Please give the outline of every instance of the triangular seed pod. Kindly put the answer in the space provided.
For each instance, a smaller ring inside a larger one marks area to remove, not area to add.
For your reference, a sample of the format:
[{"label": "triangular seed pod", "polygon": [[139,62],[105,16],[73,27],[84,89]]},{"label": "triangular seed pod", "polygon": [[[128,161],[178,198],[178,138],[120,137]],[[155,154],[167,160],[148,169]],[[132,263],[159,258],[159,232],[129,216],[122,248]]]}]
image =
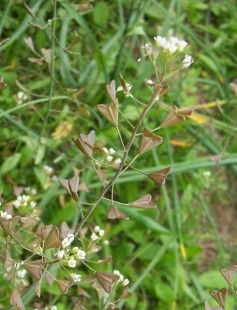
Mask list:
[{"label": "triangular seed pod", "polygon": [[143,133],[140,144],[139,148],[138,153],[142,154],[154,148],[159,145],[163,142],[163,138],[154,134],[149,130],[145,128],[143,131]]},{"label": "triangular seed pod", "polygon": [[111,273],[101,272],[96,272],[95,277],[96,275],[96,278],[99,282],[100,284],[107,293],[110,293],[112,289],[113,284],[118,280],[118,278],[115,274]]},{"label": "triangular seed pod", "polygon": [[112,80],[111,83],[106,86],[107,90],[108,93],[112,101],[115,105],[117,104],[116,91],[115,80]]},{"label": "triangular seed pod", "polygon": [[128,220],[129,218],[128,216],[116,208],[112,205],[111,205],[107,215],[108,218],[112,220],[117,219],[121,219]]},{"label": "triangular seed pod", "polygon": [[46,241],[44,245],[45,248],[47,249],[52,248],[56,248],[61,246],[62,242],[61,238],[60,240],[59,231],[58,229],[55,225],[50,232]]},{"label": "triangular seed pod", "polygon": [[157,183],[162,185],[165,184],[167,175],[170,173],[171,169],[171,167],[170,167],[163,169],[159,171],[148,174],[148,177]]},{"label": "triangular seed pod", "polygon": [[147,209],[154,208],[158,207],[152,202],[152,196],[149,194],[131,203],[128,204],[130,205],[137,208],[142,208]]},{"label": "triangular seed pod", "polygon": [[186,118],[182,115],[177,114],[177,111],[171,111],[167,116],[165,120],[161,123],[160,128],[165,128],[171,126],[176,125],[183,122],[185,119]]},{"label": "triangular seed pod", "polygon": [[73,284],[73,281],[61,280],[57,280],[57,284],[59,288],[63,294],[67,294],[67,293],[69,289]]},{"label": "triangular seed pod", "polygon": [[118,111],[117,104],[113,102],[112,101],[109,105],[99,104],[98,103],[97,108],[102,115],[110,122],[115,126],[118,126]]},{"label": "triangular seed pod", "polygon": [[212,297],[216,300],[221,307],[225,308],[225,304],[228,291],[228,289],[227,288],[223,288],[217,291],[215,290],[212,290],[209,292]]},{"label": "triangular seed pod", "polygon": [[37,261],[33,261],[29,263],[24,263],[23,266],[26,270],[36,278],[39,280],[41,279],[43,273],[42,272],[42,261],[40,260],[35,260]]},{"label": "triangular seed pod", "polygon": [[80,134],[75,140],[74,138],[72,139],[75,144],[82,153],[86,156],[91,158],[94,146],[94,142],[95,132],[93,129],[88,135]]},{"label": "triangular seed pod", "polygon": [[230,268],[228,269],[221,269],[220,272],[225,279],[231,287],[233,284],[234,275],[236,274],[237,270],[237,265],[235,265]]},{"label": "triangular seed pod", "polygon": [[11,294],[10,299],[10,303],[12,306],[16,306],[17,307],[21,310],[25,310],[25,308],[23,304],[20,296],[17,289],[15,288],[14,288]]}]

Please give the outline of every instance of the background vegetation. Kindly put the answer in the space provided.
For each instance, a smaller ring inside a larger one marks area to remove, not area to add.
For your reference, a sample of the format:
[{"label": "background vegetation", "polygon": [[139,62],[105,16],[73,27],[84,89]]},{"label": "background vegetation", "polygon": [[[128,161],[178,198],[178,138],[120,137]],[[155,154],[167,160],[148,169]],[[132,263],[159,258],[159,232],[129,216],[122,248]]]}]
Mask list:
[{"label": "background vegetation", "polygon": [[[151,95],[143,83],[152,77],[152,68],[146,60],[137,61],[143,53],[142,46],[158,34],[163,36],[174,35],[189,42],[189,49],[195,60],[191,68],[172,80],[171,87],[164,100],[170,106],[196,106],[195,112],[187,122],[162,130],[161,135],[167,140],[159,149],[145,154],[139,160],[136,167],[146,173],[171,164],[173,170],[165,186],[158,187],[142,175],[130,170],[119,179],[116,186],[116,199],[132,201],[150,192],[158,205],[158,209],[139,212],[130,210],[128,215],[132,220],[113,223],[106,218],[108,205],[101,205],[95,212],[89,222],[103,227],[110,244],[106,249],[106,255],[114,258],[107,271],[118,269],[130,279],[132,296],[124,304],[124,309],[178,309],[182,310],[203,309],[204,298],[215,305],[208,293],[209,289],[219,289],[227,285],[219,272],[219,268],[227,268],[236,262],[236,214],[237,135],[236,118],[237,114],[236,95],[236,66],[237,14],[236,1],[137,0],[97,1],[91,2],[93,9],[79,13],[79,6],[65,1],[57,1],[57,11],[53,12],[51,1],[36,0],[27,2],[36,18],[31,16],[21,0],[9,0],[0,2],[0,36],[2,40],[9,38],[9,42],[0,46],[1,74],[8,86],[0,92],[0,170],[0,186],[6,201],[14,201],[22,186],[37,189],[37,205],[41,210],[44,223],[60,225],[63,220],[75,227],[78,217],[78,211],[69,197],[59,185],[58,178],[71,177],[73,169],[81,169],[80,176],[90,190],[90,200],[95,199],[102,187],[93,169],[84,169],[88,163],[73,145],[71,138],[92,129],[96,129],[96,140],[102,141],[104,146],[116,148],[116,132],[111,126],[96,110],[96,105],[108,101],[105,85],[113,79],[117,81],[120,72],[133,86],[133,94],[145,103]],[[135,106],[131,99],[119,94],[122,111],[131,123],[136,119],[139,106]],[[4,270],[0,269],[1,304],[5,310],[7,303],[5,297],[11,290],[4,277]],[[155,128],[165,116],[158,107],[146,120],[147,128]],[[51,297],[59,309],[68,309],[68,298],[57,300],[57,293],[52,289]],[[236,309],[235,299],[229,295],[227,309]],[[55,56],[53,68],[50,63],[48,49],[52,49]],[[53,167],[53,177],[45,173],[44,164]],[[57,18],[54,24],[55,39],[52,45],[52,20]],[[128,138],[128,133],[124,129],[123,135]],[[19,91],[26,94],[23,99]],[[32,38],[33,48],[28,38]]]}]

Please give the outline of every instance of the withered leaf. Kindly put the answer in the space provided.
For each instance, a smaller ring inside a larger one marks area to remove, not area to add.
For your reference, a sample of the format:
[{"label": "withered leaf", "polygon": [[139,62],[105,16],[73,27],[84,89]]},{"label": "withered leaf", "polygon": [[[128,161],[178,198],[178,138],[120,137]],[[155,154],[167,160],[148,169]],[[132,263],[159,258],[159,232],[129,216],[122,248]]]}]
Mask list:
[{"label": "withered leaf", "polygon": [[0,42],[0,46],[2,46],[8,43],[10,39],[11,38],[6,38],[1,41]]},{"label": "withered leaf", "polygon": [[209,292],[210,294],[217,302],[221,307],[225,308],[225,304],[228,291],[228,289],[227,288],[223,288],[217,291],[215,290],[212,290]]},{"label": "withered leaf", "polygon": [[95,277],[96,275],[96,278],[100,284],[107,293],[110,293],[112,289],[113,284],[118,280],[118,276],[112,273],[100,272],[96,272]]},{"label": "withered leaf", "polygon": [[61,280],[57,280],[57,284],[59,288],[63,294],[67,294],[67,293],[69,289],[73,284],[73,281]]},{"label": "withered leaf", "polygon": [[83,3],[79,5],[77,11],[81,13],[92,9],[93,8],[91,4],[87,3]]},{"label": "withered leaf", "polygon": [[30,37],[26,38],[24,40],[25,43],[28,47],[33,53],[37,54],[37,52],[35,50],[32,38]]},{"label": "withered leaf", "polygon": [[62,241],[59,235],[59,231],[57,227],[55,226],[54,225],[50,232],[44,244],[44,247],[47,249],[52,248],[56,248],[61,246],[62,242]]},{"label": "withered leaf", "polygon": [[79,176],[75,176],[68,180],[66,179],[61,179],[59,180],[62,186],[66,189],[73,199],[74,201],[78,202],[79,200],[78,194],[77,193],[79,186]]},{"label": "withered leaf", "polygon": [[143,131],[143,134],[141,139],[139,148],[138,153],[142,154],[154,148],[159,145],[163,142],[163,138],[154,134],[150,130],[145,128]]},{"label": "withered leaf", "polygon": [[43,63],[43,58],[33,58],[32,57],[28,58],[29,61],[36,64],[41,66]]},{"label": "withered leaf", "polygon": [[171,167],[170,167],[163,169],[159,171],[148,174],[148,177],[157,183],[162,185],[165,184],[167,175],[170,173],[171,169]]},{"label": "withered leaf", "polygon": [[108,218],[112,220],[117,219],[121,219],[128,220],[129,218],[128,216],[121,211],[116,208],[115,206],[111,205],[107,215]]},{"label": "withered leaf", "polygon": [[80,134],[75,140],[74,138],[72,139],[75,144],[82,153],[86,156],[91,158],[92,156],[94,145],[95,132],[93,129],[88,135]]},{"label": "withered leaf", "polygon": [[16,306],[17,307],[21,310],[25,310],[25,308],[23,304],[20,296],[17,289],[15,288],[14,288],[11,294],[10,299],[10,303],[12,306]]},{"label": "withered leaf", "polygon": [[130,205],[137,208],[142,208],[147,209],[154,208],[158,207],[152,202],[152,196],[149,194],[131,203],[128,204]]},{"label": "withered leaf", "polygon": [[231,287],[233,285],[234,275],[236,274],[237,270],[237,265],[232,266],[231,268],[227,269],[221,269],[220,272],[225,279]]},{"label": "withered leaf", "polygon": [[23,266],[25,269],[37,279],[40,280],[42,278],[43,270],[42,265],[42,261],[40,260],[35,260],[37,261],[33,261],[28,263],[24,263]]},{"label": "withered leaf", "polygon": [[52,57],[52,53],[51,49],[49,49],[41,48],[41,52],[43,56],[45,61],[49,64],[51,63]]},{"label": "withered leaf", "polygon": [[7,85],[4,81],[2,76],[0,74],[0,90],[6,87],[7,87]]},{"label": "withered leaf", "polygon": [[98,103],[97,108],[102,115],[110,122],[115,126],[117,127],[118,125],[118,110],[117,103],[116,103],[112,101],[109,105],[101,104],[99,104]]}]

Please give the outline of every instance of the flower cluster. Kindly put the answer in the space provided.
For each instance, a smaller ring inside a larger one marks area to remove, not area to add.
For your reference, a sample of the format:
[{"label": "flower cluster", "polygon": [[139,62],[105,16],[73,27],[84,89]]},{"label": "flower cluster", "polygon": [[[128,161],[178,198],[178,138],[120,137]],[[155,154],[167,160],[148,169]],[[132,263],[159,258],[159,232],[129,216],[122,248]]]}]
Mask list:
[{"label": "flower cluster", "polygon": [[19,91],[14,97],[17,103],[17,104],[21,104],[28,100],[29,98],[27,94],[21,91]]},{"label": "flower cluster", "polygon": [[3,218],[8,219],[8,220],[12,218],[12,215],[5,211],[0,211],[0,217]]},{"label": "flower cluster", "polygon": [[127,286],[129,283],[129,279],[125,278],[118,270],[114,270],[114,271],[113,273],[118,276],[118,278],[117,283],[121,283],[123,287],[124,286]]},{"label": "flower cluster", "polygon": [[[160,52],[164,53],[166,55],[166,59],[173,56],[178,54],[179,53],[184,51],[188,44],[185,40],[180,40],[177,38],[172,36],[168,38],[167,38],[160,36],[156,36],[155,38],[154,36],[155,43],[155,47],[153,47],[151,43],[146,43],[143,47],[143,48],[145,52],[145,56],[149,56],[153,61],[156,59]],[[185,57],[183,60],[182,64],[182,68],[188,68],[194,61],[191,55],[185,55]]]},{"label": "flower cluster", "polygon": [[86,257],[86,252],[81,249],[77,247],[69,248],[68,248],[74,240],[74,235],[70,233],[67,237],[63,239],[62,244],[62,249],[58,250],[55,256],[61,261],[71,268],[75,268],[80,261],[85,259]]},{"label": "flower cluster", "polygon": [[120,162],[121,164],[121,159],[119,158],[114,159],[113,155],[117,152],[112,148],[106,149],[108,148],[104,147],[103,150],[106,155],[106,159],[108,162],[112,162],[113,160],[113,163],[117,166],[119,166]]},{"label": "flower cluster", "polygon": [[181,52],[185,49],[188,44],[185,40],[179,40],[178,38],[174,37],[173,36],[167,39],[167,38],[159,36],[153,38],[156,42],[156,45],[157,47],[162,49],[165,53],[174,54],[177,52]]},{"label": "flower cluster", "polygon": [[30,206],[32,208],[33,208],[37,205],[36,204],[34,201],[30,201],[30,196],[26,195],[20,195],[16,198],[18,199],[14,201],[13,204],[17,209],[21,207],[25,207]]},{"label": "flower cluster", "polygon": [[91,236],[91,240],[95,241],[99,239],[105,235],[105,231],[101,229],[100,228],[99,226],[95,226],[94,231]]}]

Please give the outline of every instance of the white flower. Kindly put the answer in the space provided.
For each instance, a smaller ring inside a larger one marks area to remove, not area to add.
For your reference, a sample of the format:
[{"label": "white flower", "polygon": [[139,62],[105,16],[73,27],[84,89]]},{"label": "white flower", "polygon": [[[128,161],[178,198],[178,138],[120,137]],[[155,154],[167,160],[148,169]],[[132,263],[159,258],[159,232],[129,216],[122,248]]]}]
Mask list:
[{"label": "white flower", "polygon": [[73,282],[75,282],[76,283],[81,281],[81,275],[77,274],[71,273],[71,278],[72,276]]},{"label": "white flower", "polygon": [[147,43],[143,46],[142,47],[145,51],[145,56],[151,56],[153,52],[152,46],[150,42],[148,43]]},{"label": "white flower", "polygon": [[194,60],[191,55],[185,55],[185,57],[182,63],[182,67],[184,68],[188,68],[194,61]]},{"label": "white flower", "polygon": [[176,53],[178,50],[178,52],[182,52],[184,50],[188,43],[184,40],[179,40],[178,38],[174,37],[173,36],[167,39],[167,38],[159,36],[155,37],[154,38],[154,39],[156,42],[157,47],[163,49],[164,51],[165,52],[171,54],[171,55]]},{"label": "white flower", "polygon": [[47,175],[51,175],[52,174],[54,170],[51,166],[45,165],[43,167],[45,172],[46,172]]},{"label": "white flower", "polygon": [[30,207],[33,208],[36,206],[36,202],[32,201],[31,203],[30,201]]},{"label": "white flower", "polygon": [[106,157],[107,161],[111,162],[113,159],[114,158],[110,155],[109,155]]},{"label": "white flower", "polygon": [[204,171],[203,174],[204,178],[207,179],[211,176],[211,172],[209,171]]},{"label": "white flower", "polygon": [[56,307],[55,305],[51,307],[50,310],[57,310],[57,305]]},{"label": "white flower", "polygon": [[185,40],[180,40],[178,45],[178,49],[181,53],[183,51],[188,44]]},{"label": "white flower", "polygon": [[117,152],[112,148],[109,149],[109,154],[113,155],[113,154]]},{"label": "white flower", "polygon": [[67,265],[71,268],[75,268],[76,266],[76,260],[74,258],[70,258],[67,263],[69,264]]},{"label": "white flower", "polygon": [[23,278],[26,276],[27,272],[25,269],[21,269],[17,271],[17,273],[18,277]]},{"label": "white flower", "polygon": [[80,249],[77,251],[77,257],[82,260],[84,260],[85,259],[86,255],[85,251],[84,251]]},{"label": "white flower", "polygon": [[126,278],[126,279],[123,280],[122,285],[123,286],[127,286],[128,285],[130,281]]},{"label": "white flower", "polygon": [[59,250],[56,255],[58,259],[62,259],[64,257],[65,253],[65,251],[63,250]]},{"label": "white flower", "polygon": [[124,276],[117,270],[113,270],[115,271],[113,273],[119,277],[117,281],[118,282],[122,282],[124,280]]},{"label": "white flower", "polygon": [[20,208],[18,207],[22,206],[26,207],[29,201],[30,197],[31,196],[23,195],[22,196],[18,196],[16,201],[13,202],[13,204],[16,208]]},{"label": "white flower", "polygon": [[99,226],[95,226],[94,231],[97,232],[101,229],[100,228]]},{"label": "white flower", "polygon": [[66,248],[67,247],[72,243],[74,239],[74,235],[72,234],[68,234],[68,236],[67,237],[63,239],[62,244],[62,248]]},{"label": "white flower", "polygon": [[106,240],[102,243],[105,245],[109,245],[109,241],[107,240]]},{"label": "white flower", "polygon": [[167,43],[167,39],[163,37],[159,36],[155,37],[154,36],[154,40],[156,41],[158,47],[160,47],[164,48],[164,47]]},{"label": "white flower", "polygon": [[101,231],[100,229],[98,233],[100,237],[103,237],[105,233],[105,231],[101,229]]},{"label": "white flower", "polygon": [[97,235],[94,233],[92,233],[91,238],[94,242],[95,241],[100,238],[97,236],[99,235]]},{"label": "white flower", "polygon": [[0,211],[0,217],[10,220],[9,219],[13,218],[12,217],[12,215],[7,213],[6,211]]},{"label": "white flower", "polygon": [[16,98],[17,104],[21,104],[28,99],[27,93],[26,95],[25,93],[21,91],[19,92],[18,92],[15,98]]}]

